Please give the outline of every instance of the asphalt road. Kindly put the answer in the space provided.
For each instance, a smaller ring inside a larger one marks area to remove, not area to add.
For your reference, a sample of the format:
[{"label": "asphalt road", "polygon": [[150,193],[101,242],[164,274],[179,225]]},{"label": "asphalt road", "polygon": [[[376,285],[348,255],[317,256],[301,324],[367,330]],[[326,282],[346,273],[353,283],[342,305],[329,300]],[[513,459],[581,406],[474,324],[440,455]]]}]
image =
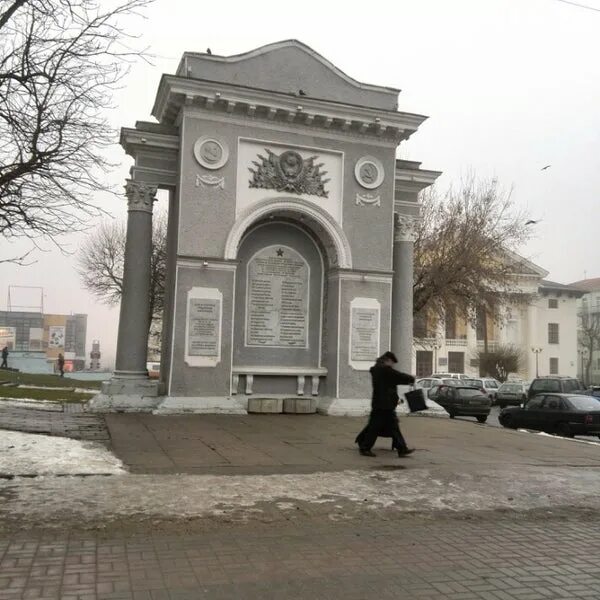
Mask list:
[{"label": "asphalt road", "polygon": [[[499,422],[498,418],[501,409],[497,406],[493,406],[490,414],[487,421],[486,420],[486,425],[496,427],[502,427]],[[575,439],[583,440],[595,443],[600,445],[600,439],[594,436],[577,436]],[[470,417],[455,417],[458,419],[468,421],[474,421],[476,422],[474,418]]]}]

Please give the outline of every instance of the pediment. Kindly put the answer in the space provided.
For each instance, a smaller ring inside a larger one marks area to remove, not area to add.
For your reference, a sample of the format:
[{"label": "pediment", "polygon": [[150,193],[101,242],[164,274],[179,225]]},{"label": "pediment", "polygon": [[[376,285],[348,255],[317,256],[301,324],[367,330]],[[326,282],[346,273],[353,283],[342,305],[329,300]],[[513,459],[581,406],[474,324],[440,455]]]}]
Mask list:
[{"label": "pediment", "polygon": [[242,54],[230,56],[220,56],[212,54],[185,52],[177,71],[177,75],[186,77],[254,88],[303,97],[300,89],[307,97],[386,110],[397,110],[397,99],[399,90],[360,82],[350,77],[308,46],[296,40],[287,40],[267,45]]}]

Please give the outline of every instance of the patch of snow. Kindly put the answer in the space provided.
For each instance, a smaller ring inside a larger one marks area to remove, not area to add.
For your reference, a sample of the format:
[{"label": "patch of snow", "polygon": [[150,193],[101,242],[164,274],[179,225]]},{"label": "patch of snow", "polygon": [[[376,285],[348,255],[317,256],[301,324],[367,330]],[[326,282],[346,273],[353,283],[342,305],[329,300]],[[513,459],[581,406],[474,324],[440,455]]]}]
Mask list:
[{"label": "patch of snow", "polygon": [[101,444],[51,436],[11,431],[2,431],[0,435],[0,472],[4,475],[57,475],[80,474],[121,474],[126,472],[121,461],[117,458]]},{"label": "patch of snow", "polygon": [[71,391],[75,388],[71,387],[61,387],[47,386],[28,384],[19,384],[18,387],[24,389],[33,389],[48,390]]},{"label": "patch of snow", "polygon": [[596,446],[600,445],[600,440],[597,442],[589,440],[585,440],[576,438],[570,438],[559,436],[545,432],[533,431],[525,429],[518,429],[517,431],[521,433],[526,433],[533,434],[554,439],[559,440],[571,442],[575,442],[583,444],[595,445]]},{"label": "patch of snow", "polygon": [[6,489],[3,511],[23,520],[47,520],[58,518],[66,512],[83,519],[101,519],[139,515],[167,517],[208,517],[238,511],[247,515],[261,509],[261,503],[272,502],[282,511],[294,511],[300,501],[320,505],[322,511],[345,512],[353,507],[363,510],[387,508],[395,510],[420,512],[441,510],[460,511],[508,508],[517,510],[558,506],[583,506],[600,509],[600,499],[596,491],[600,482],[600,474],[594,469],[545,468],[537,466],[533,468],[485,470],[474,473],[443,472],[426,469],[414,469],[398,472],[348,470],[339,472],[321,472],[308,474],[262,475],[148,475],[126,474],[116,477],[47,477],[0,482],[0,492]]},{"label": "patch of snow", "polygon": [[31,409],[50,411],[61,412],[63,411],[63,407],[61,403],[56,401],[50,400],[31,399],[25,398],[20,398],[18,399],[8,399],[0,401],[0,407],[28,408]]}]

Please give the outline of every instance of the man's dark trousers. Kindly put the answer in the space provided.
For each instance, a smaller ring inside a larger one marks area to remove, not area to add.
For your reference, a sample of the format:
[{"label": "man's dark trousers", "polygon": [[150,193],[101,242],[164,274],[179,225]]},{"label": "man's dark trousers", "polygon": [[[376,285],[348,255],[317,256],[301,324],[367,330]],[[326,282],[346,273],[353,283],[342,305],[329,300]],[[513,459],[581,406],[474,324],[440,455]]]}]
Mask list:
[{"label": "man's dark trousers", "polygon": [[383,431],[390,433],[393,441],[393,445],[397,450],[402,451],[407,449],[407,445],[400,431],[398,420],[395,410],[383,409],[372,409],[367,426],[363,433],[360,434],[360,450],[370,450],[373,446],[378,436]]}]

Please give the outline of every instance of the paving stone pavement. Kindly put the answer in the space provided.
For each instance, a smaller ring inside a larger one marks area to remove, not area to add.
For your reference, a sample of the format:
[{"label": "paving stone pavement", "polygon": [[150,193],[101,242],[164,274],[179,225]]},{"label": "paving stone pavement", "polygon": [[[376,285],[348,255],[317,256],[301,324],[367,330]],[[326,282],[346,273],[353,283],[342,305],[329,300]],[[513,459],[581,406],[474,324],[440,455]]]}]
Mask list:
[{"label": "paving stone pavement", "polygon": [[459,517],[428,518],[421,516],[398,517],[384,513],[356,520],[333,522],[311,518],[285,524],[243,524],[183,535],[162,531],[130,535],[114,532],[107,536],[63,533],[18,534],[0,541],[0,600],[24,599],[65,600],[225,600],[233,599],[356,600],[382,599],[409,600],[538,600],[600,597],[600,552],[595,550],[600,532],[600,521],[596,516],[567,519],[490,514],[469,520]]},{"label": "paving stone pavement", "polygon": [[67,437],[75,439],[93,441],[108,444],[110,440],[109,433],[102,415],[86,413],[78,411],[37,410],[27,407],[4,406],[0,405],[0,429]]},{"label": "paving stone pavement", "polygon": [[[125,463],[132,473],[246,474],[301,473],[370,468],[383,462],[399,462],[390,451],[390,438],[379,438],[375,450],[378,455],[374,460],[359,456],[354,438],[367,419],[313,415],[193,415],[162,416],[139,414],[106,414],[106,420],[110,433],[112,450]],[[520,466],[559,466],[568,465],[600,467],[600,449],[598,445],[584,444],[559,438],[525,433],[482,425],[474,421],[421,417],[401,418],[401,426],[409,444],[418,449],[409,462],[414,467],[435,468],[439,466],[453,470],[483,469],[509,465]]]}]

